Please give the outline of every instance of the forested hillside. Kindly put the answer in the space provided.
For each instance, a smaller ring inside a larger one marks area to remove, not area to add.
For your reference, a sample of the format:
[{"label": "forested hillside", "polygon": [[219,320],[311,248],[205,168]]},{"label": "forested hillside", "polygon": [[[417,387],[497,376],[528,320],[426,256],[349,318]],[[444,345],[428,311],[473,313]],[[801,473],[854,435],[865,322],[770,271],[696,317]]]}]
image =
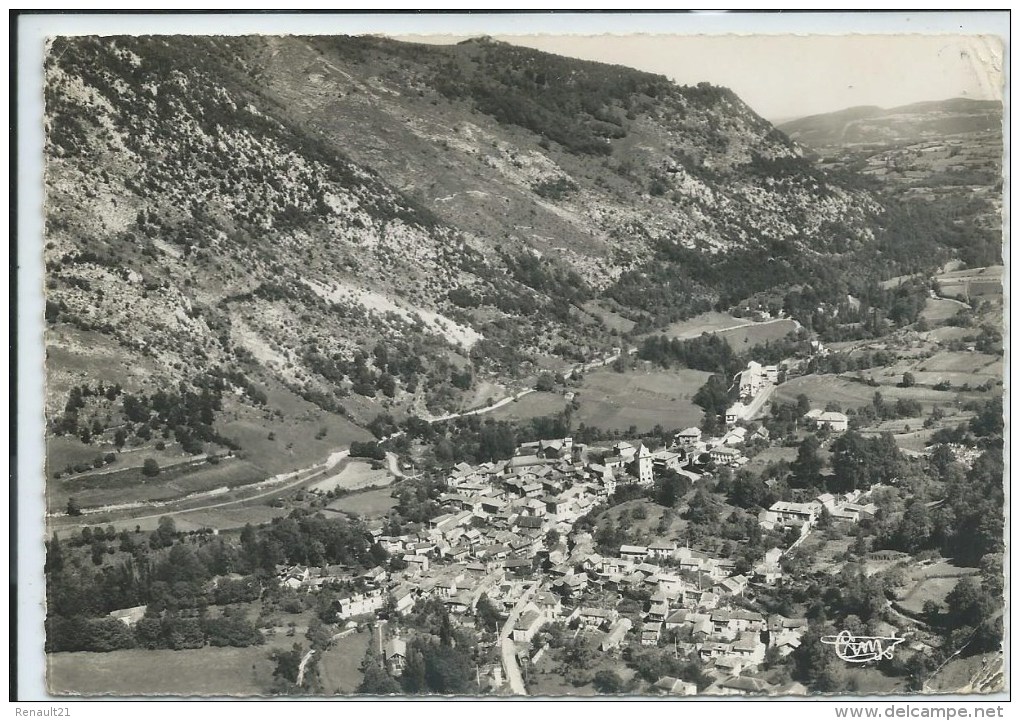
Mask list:
[{"label": "forested hillside", "polygon": [[[54,40],[47,61],[46,224],[48,403],[51,431],[88,445],[123,434],[128,445],[147,442],[153,432],[196,451],[206,444],[242,449],[274,427],[315,430],[327,414],[351,440],[381,411],[427,416],[477,403],[482,390],[528,378],[544,367],[603,356],[627,341],[603,325],[602,314],[610,310],[636,322],[638,333],[718,305],[726,308],[760,292],[798,299],[790,309],[811,323],[807,302],[839,301],[876,276],[914,271],[951,255],[955,230],[929,223],[923,211],[888,202],[854,176],[824,171],[726,88],[678,86],[659,75],[554,56],[481,38],[455,46],[410,45],[371,37],[81,37]],[[170,396],[196,399],[183,418],[159,410]]]}]

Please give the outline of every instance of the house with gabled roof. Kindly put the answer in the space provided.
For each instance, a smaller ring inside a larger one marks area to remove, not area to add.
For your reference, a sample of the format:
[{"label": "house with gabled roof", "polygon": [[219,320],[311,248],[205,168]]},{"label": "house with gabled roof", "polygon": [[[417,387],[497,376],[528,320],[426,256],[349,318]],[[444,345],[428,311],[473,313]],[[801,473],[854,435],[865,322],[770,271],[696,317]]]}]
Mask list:
[{"label": "house with gabled roof", "polygon": [[641,645],[648,646],[653,646],[657,645],[661,636],[662,628],[661,622],[649,622],[643,623],[641,630]]},{"label": "house with gabled roof", "polygon": [[689,611],[682,609],[678,609],[669,614],[664,620],[665,630],[670,630],[679,629],[691,622],[688,620]]},{"label": "house with gabled roof", "polygon": [[407,655],[406,642],[399,637],[395,637],[386,643],[384,653],[384,659],[388,670],[391,675],[395,677],[400,677],[406,665]]},{"label": "house with gabled roof", "polygon": [[651,544],[648,548],[650,555],[658,559],[667,559],[673,556],[677,550],[677,546],[675,541],[661,541]]},{"label": "house with gabled roof", "polygon": [[548,622],[548,617],[530,602],[516,622],[512,631],[512,637],[515,642],[529,642],[543,625]]},{"label": "house with gabled roof", "polygon": [[649,549],[644,546],[622,545],[620,549],[620,557],[631,560],[643,561],[649,554]]},{"label": "house with gabled roof", "polygon": [[768,693],[770,689],[769,684],[762,679],[750,676],[738,676],[734,675],[720,680],[705,692],[709,694],[722,695],[758,695]]},{"label": "house with gabled roof", "polygon": [[661,695],[690,696],[697,695],[697,685],[691,682],[681,680],[674,677],[666,676],[657,680],[652,687],[655,692]]},{"label": "house with gabled roof", "polygon": [[676,442],[681,445],[695,444],[701,441],[702,437],[702,432],[700,428],[694,427],[690,427],[681,431],[675,435]]},{"label": "house with gabled roof", "polygon": [[747,586],[748,580],[744,575],[738,575],[721,580],[713,589],[721,595],[742,595]]},{"label": "house with gabled roof", "polygon": [[612,650],[620,646],[632,626],[631,620],[625,617],[616,620],[603,640],[600,645],[600,649],[604,652]]},{"label": "house with gabled roof", "polygon": [[405,554],[402,560],[407,564],[409,572],[416,573],[424,573],[428,571],[430,563],[428,557],[423,555],[409,554]]},{"label": "house with gabled roof", "polygon": [[608,609],[588,607],[579,608],[576,616],[583,625],[596,628],[603,628],[613,623],[619,616],[618,612],[614,609]]}]

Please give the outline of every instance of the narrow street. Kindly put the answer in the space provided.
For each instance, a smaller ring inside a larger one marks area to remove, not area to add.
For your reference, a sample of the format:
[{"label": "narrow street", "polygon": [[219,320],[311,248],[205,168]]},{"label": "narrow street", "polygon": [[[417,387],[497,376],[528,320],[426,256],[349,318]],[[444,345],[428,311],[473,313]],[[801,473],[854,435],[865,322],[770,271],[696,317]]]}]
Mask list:
[{"label": "narrow street", "polygon": [[538,587],[538,583],[534,583],[522,595],[512,610],[500,633],[500,639],[501,661],[511,692],[516,695],[526,695],[526,689],[520,667],[516,657],[517,650],[516,645],[512,638],[512,633],[515,625],[528,601]]}]

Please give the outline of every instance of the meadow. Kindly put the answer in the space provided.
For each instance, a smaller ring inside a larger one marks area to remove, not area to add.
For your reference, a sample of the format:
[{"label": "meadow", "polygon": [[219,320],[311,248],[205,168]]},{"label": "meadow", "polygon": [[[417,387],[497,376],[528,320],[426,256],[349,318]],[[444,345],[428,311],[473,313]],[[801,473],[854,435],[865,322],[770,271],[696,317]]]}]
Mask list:
[{"label": "meadow", "polygon": [[388,485],[393,482],[394,478],[386,468],[374,469],[369,462],[351,459],[340,462],[340,472],[331,472],[329,476],[317,481],[308,487],[308,490],[326,492],[337,489],[351,490]]},{"label": "meadow", "polygon": [[775,341],[784,338],[790,333],[796,331],[798,327],[794,321],[789,319],[779,319],[720,331],[717,334],[728,342],[736,353],[745,353],[755,346],[770,341]]},{"label": "meadow", "polygon": [[711,311],[698,315],[686,320],[674,323],[665,328],[659,333],[672,337],[684,339],[697,337],[707,332],[716,332],[747,323],[747,319],[740,319],[725,313]]},{"label": "meadow", "polygon": [[961,578],[978,574],[978,569],[957,567],[945,561],[941,561],[930,565],[911,568],[908,572],[908,585],[897,594],[900,606],[911,613],[921,613],[925,602],[931,600],[941,605],[949,593],[954,588]]},{"label": "meadow", "polygon": [[661,370],[633,370],[621,374],[605,368],[588,373],[578,391],[579,408],[574,415],[577,422],[600,428],[626,431],[633,425],[640,431],[650,431],[656,424],[668,429],[681,429],[701,422],[703,411],[690,400],[710,375],[706,372],[687,369]]},{"label": "meadow", "polygon": [[918,401],[925,412],[930,412],[935,405],[948,409],[965,400],[988,397],[987,393],[975,392],[961,392],[953,389],[941,391],[919,386],[904,388],[894,385],[871,386],[848,378],[830,374],[801,376],[791,379],[777,387],[774,402],[795,403],[798,395],[805,394],[813,407],[823,408],[828,402],[835,402],[843,408],[857,408],[870,404],[876,392],[880,392],[885,402],[893,402],[901,398]]},{"label": "meadow", "polygon": [[383,517],[396,505],[396,501],[391,495],[391,489],[383,488],[359,492],[344,496],[335,500],[326,507],[330,510],[347,513],[355,513],[365,518],[376,518]]},{"label": "meadow", "polygon": [[[271,642],[266,645],[243,648],[209,647],[198,649],[170,650],[129,649],[104,653],[82,652],[48,654],[47,659],[47,681],[52,694],[105,695],[116,697],[136,697],[140,695],[169,696],[204,696],[257,695],[264,694],[272,679],[273,663],[269,657],[273,647]],[[293,643],[294,639],[280,635],[275,638]],[[278,647],[287,647],[288,643],[278,643]]]},{"label": "meadow", "polygon": [[360,630],[338,639],[318,658],[319,677],[325,694],[349,695],[355,692],[364,675],[360,669],[369,643],[373,641],[374,633],[368,630]]},{"label": "meadow", "polygon": [[165,501],[204,491],[233,487],[255,483],[267,477],[265,470],[247,461],[236,459],[225,459],[214,465],[204,460],[185,463],[161,470],[158,476],[145,477],[139,467],[118,470],[112,465],[109,473],[83,474],[50,481],[47,496],[48,507],[51,512],[60,512],[66,508],[69,498],[73,497],[81,508],[90,508],[145,501]]}]

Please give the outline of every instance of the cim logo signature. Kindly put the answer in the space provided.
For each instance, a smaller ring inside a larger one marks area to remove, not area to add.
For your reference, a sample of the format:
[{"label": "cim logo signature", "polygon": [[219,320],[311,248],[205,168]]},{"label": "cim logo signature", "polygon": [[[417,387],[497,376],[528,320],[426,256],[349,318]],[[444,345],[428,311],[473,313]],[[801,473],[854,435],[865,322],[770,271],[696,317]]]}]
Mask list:
[{"label": "cim logo signature", "polygon": [[870,637],[866,636],[856,637],[849,632],[844,630],[835,636],[824,636],[820,639],[823,644],[833,645],[838,656],[849,663],[863,663],[874,660],[891,659],[896,646],[906,640],[895,636],[889,637]]}]

